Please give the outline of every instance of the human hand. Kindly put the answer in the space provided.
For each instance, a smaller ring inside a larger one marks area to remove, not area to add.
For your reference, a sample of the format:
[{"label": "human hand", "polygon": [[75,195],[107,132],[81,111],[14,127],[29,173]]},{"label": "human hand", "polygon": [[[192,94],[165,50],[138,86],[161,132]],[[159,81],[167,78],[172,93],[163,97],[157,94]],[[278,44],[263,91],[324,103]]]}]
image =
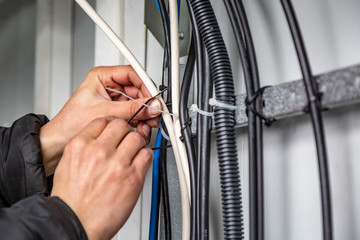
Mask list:
[{"label": "human hand", "polygon": [[75,212],[82,224],[87,234],[89,239],[111,239],[124,224],[129,216],[137,201],[144,183],[146,173],[151,163],[153,156],[153,151],[149,148],[144,148],[146,141],[139,133],[133,132],[132,128],[124,120],[118,119],[111,120],[103,118],[94,120],[70,141],[65,148],[64,153],[55,172],[53,189],[51,195],[56,196],[63,200]]},{"label": "human hand", "polygon": [[[142,106],[134,101],[129,101],[127,98],[116,92],[109,92],[104,88],[109,87],[121,91],[133,98],[137,99],[142,102],[146,102],[151,95],[139,77],[131,66],[114,66],[112,67],[98,67],[91,70],[84,81],[78,88],[59,113],[48,123],[41,128],[40,134],[40,138],[46,175],[49,176],[53,173],[63,152],[64,147],[69,140],[91,121],[99,117],[114,116],[127,120]],[[151,129],[159,124],[159,117],[160,113],[149,108],[145,108],[139,113],[131,123],[144,138],[149,141]],[[161,109],[161,105],[159,101],[155,99],[149,104],[153,107]]]}]

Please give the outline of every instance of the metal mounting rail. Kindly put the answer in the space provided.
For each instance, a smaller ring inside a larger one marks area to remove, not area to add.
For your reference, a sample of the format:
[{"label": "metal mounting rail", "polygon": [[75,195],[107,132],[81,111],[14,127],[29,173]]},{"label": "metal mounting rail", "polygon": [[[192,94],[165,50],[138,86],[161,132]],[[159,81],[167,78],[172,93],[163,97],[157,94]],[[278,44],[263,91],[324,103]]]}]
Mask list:
[{"label": "metal mounting rail", "polygon": [[[349,67],[318,75],[314,77],[318,84],[319,90],[322,94],[321,101],[323,109],[328,109],[360,102],[360,64],[355,66]],[[289,82],[265,88],[262,95],[263,105],[263,115],[268,118],[276,119],[276,120],[293,116],[295,115],[304,114],[308,103],[307,97],[303,81],[301,80],[298,80]],[[236,105],[240,107],[235,111],[236,127],[246,126],[248,121],[247,117],[245,104],[246,94],[242,94],[236,97]],[[196,113],[189,111],[192,122],[192,133],[196,133]]]}]

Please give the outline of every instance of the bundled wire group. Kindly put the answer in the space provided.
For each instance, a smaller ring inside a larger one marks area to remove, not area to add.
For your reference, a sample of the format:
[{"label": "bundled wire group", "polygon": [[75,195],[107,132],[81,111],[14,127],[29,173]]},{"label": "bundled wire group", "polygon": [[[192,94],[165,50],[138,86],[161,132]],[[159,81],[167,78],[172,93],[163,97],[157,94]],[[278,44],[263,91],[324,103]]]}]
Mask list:
[{"label": "bundled wire group", "polygon": [[[128,60],[143,81],[153,97],[149,101],[156,97],[161,101],[163,108],[163,125],[157,136],[153,169],[152,197],[149,239],[158,239],[159,210],[163,211],[165,239],[172,239],[172,234],[166,157],[168,144],[166,139],[162,137],[162,129],[169,135],[177,166],[180,185],[182,212],[182,239],[209,239],[209,188],[211,128],[214,119],[220,176],[224,233],[224,239],[244,239],[242,195],[236,141],[234,129],[235,121],[234,107],[235,103],[234,82],[228,53],[214,12],[210,0],[186,0],[192,27],[192,38],[182,83],[180,89],[178,22],[180,0],[169,0],[168,9],[163,0],[154,0],[161,16],[165,39],[162,85],[167,89],[166,101],[163,100],[163,92],[159,92],[143,68],[119,38],[85,0],[76,0],[84,10],[115,44]],[[242,0],[224,0],[232,26],[237,44],[245,79],[247,97],[246,101],[248,120],[249,164],[250,240],[265,239],[264,226],[263,132],[262,121],[267,120],[262,113],[262,89],[260,83],[255,49],[249,24]],[[330,190],[324,132],[322,122],[320,96],[313,78],[299,26],[290,0],[281,0],[290,28],[299,60],[309,101],[309,107],[316,140],[321,186],[324,240],[332,240],[332,224]],[[197,109],[201,110],[197,116],[197,124],[196,141],[192,136],[190,127],[192,123],[188,113],[190,88],[193,84],[195,74],[197,90]],[[211,106],[209,100],[214,96],[219,105]],[[209,114],[200,114],[214,112],[214,118]],[[167,83],[164,76],[167,68]]]}]

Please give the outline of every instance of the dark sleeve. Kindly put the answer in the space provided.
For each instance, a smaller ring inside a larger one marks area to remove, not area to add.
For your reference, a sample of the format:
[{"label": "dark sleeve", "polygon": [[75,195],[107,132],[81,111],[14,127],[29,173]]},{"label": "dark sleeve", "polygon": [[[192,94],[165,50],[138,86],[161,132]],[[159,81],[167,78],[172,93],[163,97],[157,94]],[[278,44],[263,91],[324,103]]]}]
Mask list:
[{"label": "dark sleeve", "polygon": [[44,169],[40,142],[39,137],[39,132],[41,127],[49,121],[44,115],[29,114],[14,122],[10,128],[0,128],[0,207],[3,206],[7,207],[29,196],[40,193],[47,195],[49,194],[49,190],[47,186],[47,181]]},{"label": "dark sleeve", "polygon": [[87,239],[86,233],[77,217],[69,207],[61,200],[55,197],[48,198],[41,195],[36,195],[18,202],[10,208],[4,208],[0,209],[0,227],[1,239],[50,239],[54,240],[81,239]]}]

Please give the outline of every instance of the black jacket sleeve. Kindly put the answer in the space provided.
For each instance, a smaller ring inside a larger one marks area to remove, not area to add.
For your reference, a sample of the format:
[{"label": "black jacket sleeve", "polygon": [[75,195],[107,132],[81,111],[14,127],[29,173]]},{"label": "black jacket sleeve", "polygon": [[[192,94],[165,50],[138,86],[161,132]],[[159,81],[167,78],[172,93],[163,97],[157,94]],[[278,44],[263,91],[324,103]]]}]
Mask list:
[{"label": "black jacket sleeve", "polygon": [[77,217],[70,208],[63,201],[58,198],[51,198],[45,197],[50,194],[51,188],[46,177],[44,169],[39,134],[40,128],[49,121],[45,116],[30,114],[21,118],[14,123],[11,128],[0,128],[0,229],[0,239],[87,239],[86,233]]},{"label": "black jacket sleeve", "polygon": [[14,122],[10,128],[0,128],[0,196],[3,207],[8,207],[25,198],[32,195],[41,193],[41,194],[49,195],[49,190],[47,186],[47,181],[44,169],[40,142],[39,137],[40,128],[49,121],[44,115],[29,114]]},{"label": "black jacket sleeve", "polygon": [[87,236],[81,224],[76,216],[70,208],[61,200],[55,197],[48,198],[40,195],[34,195],[15,204],[10,208],[4,208],[0,209],[0,225],[1,239],[49,239],[56,240],[79,239],[87,239]]}]

